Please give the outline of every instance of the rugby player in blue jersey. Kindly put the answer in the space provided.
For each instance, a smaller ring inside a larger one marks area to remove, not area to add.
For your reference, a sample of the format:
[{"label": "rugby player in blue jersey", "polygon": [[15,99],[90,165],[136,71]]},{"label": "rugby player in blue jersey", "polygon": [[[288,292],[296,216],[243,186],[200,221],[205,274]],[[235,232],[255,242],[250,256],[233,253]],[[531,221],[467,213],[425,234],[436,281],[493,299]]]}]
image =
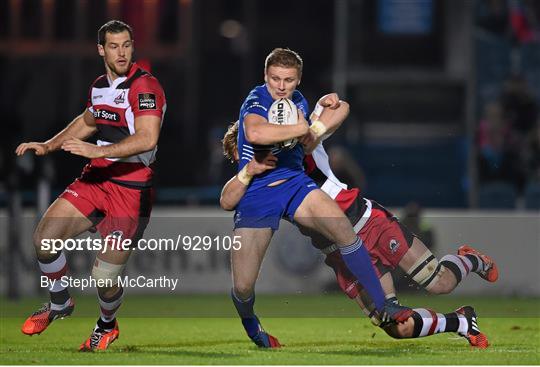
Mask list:
[{"label": "rugby player in blue jersey", "polygon": [[[422,242],[385,209],[374,201],[363,198],[358,188],[351,188],[339,180],[332,172],[328,158],[320,139],[302,139],[302,143],[310,145],[305,150],[310,150],[315,145],[313,153],[305,157],[304,162],[307,174],[337,203],[347,216],[369,252],[387,298],[397,302],[391,272],[398,267],[402,269],[421,287],[432,294],[442,294],[451,292],[469,273],[474,272],[487,281],[493,282],[497,280],[498,272],[495,262],[489,257],[468,246],[460,246],[457,255],[448,254],[438,261]],[[311,237],[313,246],[321,250],[326,256],[325,263],[334,270],[339,286],[346,295],[357,302],[365,314],[393,338],[418,338],[440,333],[455,332],[467,339],[471,346],[477,348],[486,348],[489,344],[487,337],[478,328],[477,316],[472,306],[463,306],[453,312],[442,314],[427,308],[414,308],[411,317],[402,323],[381,322],[374,313],[371,301],[346,267],[335,245],[320,236],[301,229],[302,233]],[[226,210],[234,210],[248,187],[235,176],[224,185],[219,204]],[[348,116],[348,105],[344,101],[336,111],[325,108],[319,119],[328,127],[327,137]],[[247,171],[254,176],[276,167],[277,159],[273,154],[267,153],[251,160],[247,165]],[[234,122],[229,128],[223,139],[224,155],[232,162],[239,160],[236,144],[238,132],[238,122]],[[395,245],[389,249],[388,244]]]},{"label": "rugby player in blue jersey", "polygon": [[[264,255],[274,232],[278,229],[281,218],[286,218],[304,227],[320,233],[338,246],[347,267],[358,280],[373,301],[376,311],[381,319],[404,321],[412,314],[411,310],[391,302],[386,302],[382,288],[373,267],[368,253],[339,206],[306,175],[303,168],[304,149],[301,143],[290,148],[273,149],[274,145],[290,139],[301,138],[310,134],[307,118],[309,108],[306,100],[296,88],[300,84],[303,62],[297,53],[288,49],[276,48],[266,57],[264,72],[264,84],[256,87],[250,92],[241,107],[239,118],[238,150],[239,158],[237,179],[249,185],[245,194],[237,205],[234,220],[234,234],[241,237],[242,247],[231,253],[233,284],[231,296],[247,334],[256,345],[269,348],[281,346],[277,340],[264,331],[254,311],[255,296],[254,287]],[[281,98],[289,98],[298,107],[299,121],[294,125],[277,125],[268,123],[268,112],[273,102]],[[246,165],[259,153],[271,150],[278,159],[276,168],[252,178]],[[320,105],[332,109],[338,108],[340,104],[336,94],[329,94],[319,101]],[[314,121],[312,125],[325,128],[319,121]]]}]

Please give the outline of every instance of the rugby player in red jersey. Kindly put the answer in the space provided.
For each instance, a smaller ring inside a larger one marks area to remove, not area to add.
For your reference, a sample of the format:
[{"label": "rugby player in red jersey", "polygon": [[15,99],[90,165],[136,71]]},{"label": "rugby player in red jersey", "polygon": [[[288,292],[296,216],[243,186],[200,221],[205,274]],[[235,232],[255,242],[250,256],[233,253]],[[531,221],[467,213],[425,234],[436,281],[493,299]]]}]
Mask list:
[{"label": "rugby player in red jersey", "polygon": [[[390,272],[399,266],[417,283],[431,293],[436,294],[450,293],[469,272],[475,272],[487,281],[494,282],[498,279],[498,268],[491,258],[466,245],[459,248],[457,255],[446,255],[439,262],[427,247],[389,212],[374,201],[363,198],[357,188],[350,189],[335,177],[330,167],[327,155],[319,138],[314,134],[303,142],[308,150],[313,152],[305,158],[306,173],[330,196],[336,201],[350,220],[359,236],[365,244],[379,277],[387,298],[398,303]],[[391,336],[397,338],[416,338],[443,332],[457,332],[468,340],[472,347],[484,348],[488,346],[487,337],[479,331],[474,309],[469,306],[462,307],[454,312],[443,314],[424,308],[413,309],[414,314],[401,324],[376,319],[372,302],[345,266],[337,248],[325,238],[302,228],[302,233],[311,236],[314,245],[327,255],[325,263],[334,269],[340,287],[350,298],[355,300],[376,325],[380,326]],[[246,185],[234,176],[224,187],[220,202],[224,210],[232,210],[245,191]],[[311,120],[315,121],[320,119],[335,130],[348,115],[348,106],[344,102],[338,110],[320,109]],[[270,154],[251,160],[248,165],[249,175],[257,175],[275,167],[276,157]],[[237,159],[236,140],[237,128],[235,123],[230,127],[223,140],[225,156],[231,160]]]},{"label": "rugby player in red jersey", "polygon": [[[116,245],[129,238],[134,243],[141,237],[147,225],[151,211],[153,195],[152,180],[157,144],[166,107],[165,95],[158,80],[133,62],[134,43],[132,28],[121,21],[112,20],[103,25],[98,32],[97,52],[103,59],[106,73],[95,80],[90,88],[86,109],[56,135],[47,141],[22,143],[16,149],[17,156],[32,150],[38,157],[59,150],[91,159],[79,178],[69,185],[48,209],[35,229],[33,240],[41,273],[49,280],[50,302],[27,318],[22,327],[22,332],[28,335],[40,334],[56,319],[68,316],[73,312],[75,304],[64,284],[59,281],[68,272],[65,254],[61,251],[54,253],[42,246],[42,240],[49,239],[63,240],[74,237],[92,228],[98,229],[102,237],[114,237]],[[123,290],[117,280],[125,266],[131,251],[124,251],[118,246],[108,246],[107,251],[98,253],[92,271],[92,277],[107,286],[97,288],[100,315],[90,337],[79,347],[81,351],[106,349],[120,334],[115,315],[122,302]],[[97,133],[97,144],[92,144],[84,141]]]}]

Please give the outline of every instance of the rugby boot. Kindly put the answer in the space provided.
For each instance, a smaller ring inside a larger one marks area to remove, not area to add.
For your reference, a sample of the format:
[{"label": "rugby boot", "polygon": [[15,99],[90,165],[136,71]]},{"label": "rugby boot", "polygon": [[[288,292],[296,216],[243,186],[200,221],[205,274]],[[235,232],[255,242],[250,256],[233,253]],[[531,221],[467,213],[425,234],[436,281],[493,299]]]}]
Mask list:
[{"label": "rugby boot", "polygon": [[71,315],[74,309],[75,304],[72,298],[70,298],[68,306],[61,310],[51,310],[51,303],[45,303],[42,308],[41,308],[26,319],[21,329],[24,334],[29,335],[39,334],[43,332],[54,320],[63,318]]},{"label": "rugby boot", "polygon": [[401,305],[396,297],[393,297],[386,300],[382,314],[380,315],[381,325],[382,326],[393,322],[397,323],[401,323],[405,322],[408,318],[412,316],[414,312],[411,308]]},{"label": "rugby boot", "polygon": [[118,323],[116,320],[113,329],[108,331],[98,327],[95,328],[88,339],[84,342],[83,342],[79,348],[79,351],[84,352],[91,352],[97,350],[106,350],[112,342],[119,338],[119,330]]},{"label": "rugby boot", "polygon": [[[255,335],[248,335],[253,342],[259,347],[264,348],[280,348],[281,346],[277,338],[267,333],[263,328],[258,318],[255,317],[257,324],[258,329]],[[242,321],[243,325],[245,322],[243,319]],[[243,327],[247,330],[246,325]]]},{"label": "rugby boot", "polygon": [[499,276],[498,272],[498,268],[496,264],[491,257],[490,257],[467,245],[464,245],[458,248],[458,255],[463,256],[470,254],[478,256],[482,261],[484,265],[480,265],[481,269],[476,272],[480,277],[490,282],[496,282]]},{"label": "rugby boot", "polygon": [[488,347],[489,343],[486,335],[481,332],[478,327],[476,314],[474,308],[470,306],[463,306],[455,311],[458,314],[464,315],[467,320],[468,325],[468,329],[466,333],[459,333],[459,335],[464,337],[468,340],[470,345],[480,349],[484,349]]}]

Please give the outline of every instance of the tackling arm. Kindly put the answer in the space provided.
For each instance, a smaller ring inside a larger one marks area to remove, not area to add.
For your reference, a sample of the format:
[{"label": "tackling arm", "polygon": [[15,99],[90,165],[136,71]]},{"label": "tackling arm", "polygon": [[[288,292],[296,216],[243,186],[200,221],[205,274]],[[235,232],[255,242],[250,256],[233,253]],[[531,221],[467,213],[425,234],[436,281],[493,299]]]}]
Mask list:
[{"label": "tackling arm", "polygon": [[220,200],[220,206],[227,211],[232,211],[244,195],[253,177],[254,176],[276,167],[277,158],[269,152],[260,162],[255,157],[248,163],[244,166],[242,170],[225,184],[222,190]]},{"label": "tackling arm", "polygon": [[340,101],[338,107],[334,109],[330,108],[325,108],[319,113],[320,115],[317,114],[318,111],[313,111],[310,118],[313,122],[314,121],[320,120],[325,126],[326,130],[320,137],[323,138],[332,134],[340,127],[343,122],[348,116],[350,111],[350,107],[348,103],[344,101]]},{"label": "tackling arm", "polygon": [[237,174],[225,184],[222,190],[220,200],[220,205],[224,210],[228,211],[232,211],[236,206],[246,192],[248,186],[241,182]]},{"label": "tackling arm", "polygon": [[320,141],[325,139],[335,132],[349,115],[350,108],[347,102],[338,100],[338,106],[335,108],[329,107],[322,107],[320,102],[316,105],[321,106],[315,108],[310,117],[313,122],[307,134],[300,139],[300,141],[304,146],[304,150],[306,154],[310,154],[320,142]]}]

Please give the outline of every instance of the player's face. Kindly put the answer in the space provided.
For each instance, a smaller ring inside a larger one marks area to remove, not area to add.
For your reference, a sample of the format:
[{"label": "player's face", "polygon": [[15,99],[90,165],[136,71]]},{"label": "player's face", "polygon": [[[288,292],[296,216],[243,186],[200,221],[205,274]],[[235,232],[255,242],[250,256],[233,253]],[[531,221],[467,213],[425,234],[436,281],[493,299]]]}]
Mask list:
[{"label": "player's face", "polygon": [[132,61],[133,51],[133,41],[130,36],[128,30],[118,33],[105,33],[105,42],[104,46],[98,45],[98,52],[104,59],[107,68],[113,73],[113,77],[123,76],[128,73]]},{"label": "player's face", "polygon": [[299,70],[295,68],[287,68],[273,65],[268,67],[265,74],[265,80],[267,88],[273,99],[286,98],[290,99],[294,91],[300,82]]}]

